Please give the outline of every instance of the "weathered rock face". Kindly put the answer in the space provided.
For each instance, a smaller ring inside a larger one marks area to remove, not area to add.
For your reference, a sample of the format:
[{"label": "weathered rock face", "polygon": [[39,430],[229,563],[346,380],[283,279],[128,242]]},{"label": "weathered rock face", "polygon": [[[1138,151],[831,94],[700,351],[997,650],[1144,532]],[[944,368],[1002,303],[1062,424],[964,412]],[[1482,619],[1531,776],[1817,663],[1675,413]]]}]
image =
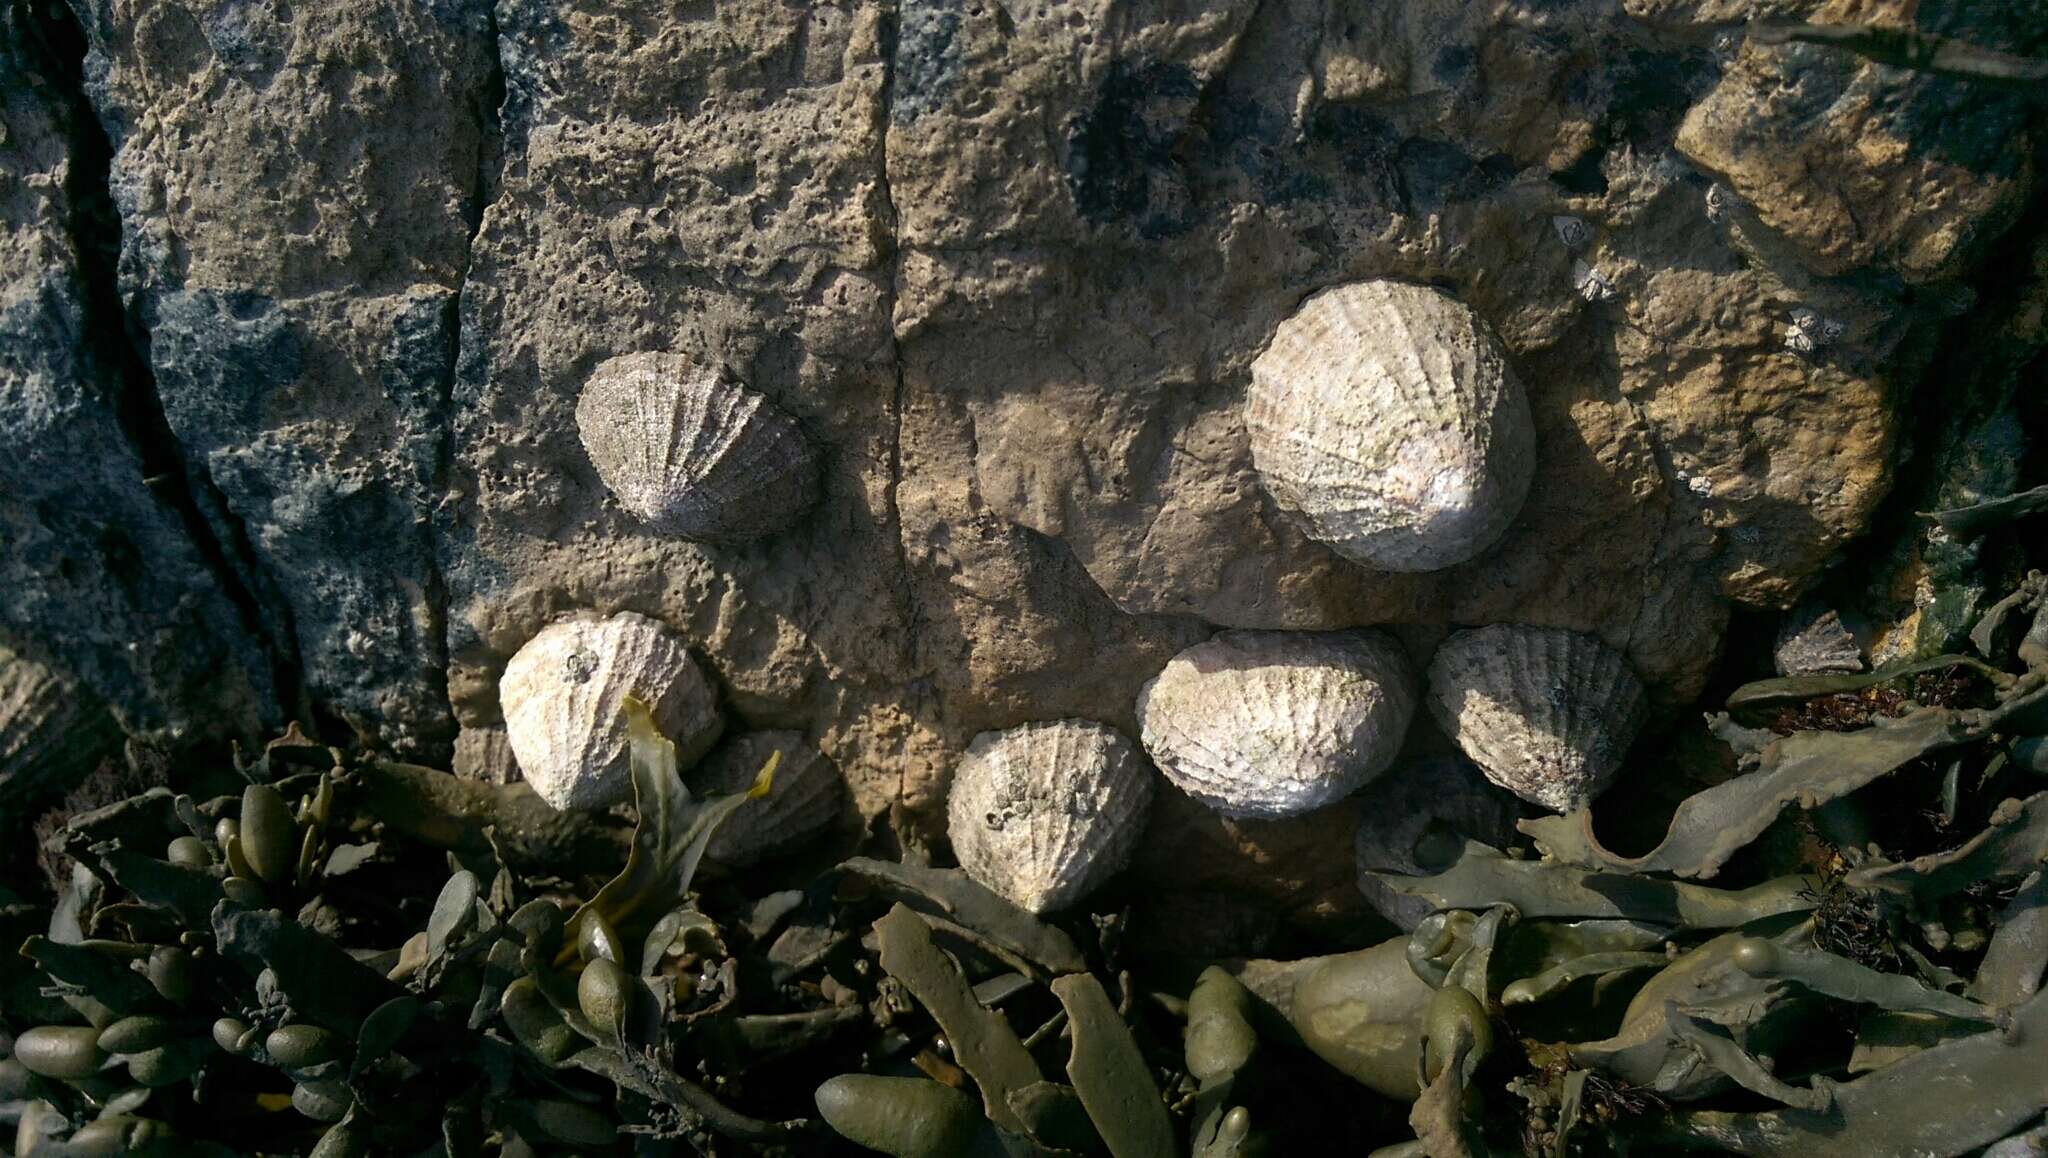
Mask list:
[{"label": "weathered rock face", "polygon": [[[122,294],[137,324],[134,383],[97,362],[67,187],[78,145],[48,93],[5,78],[3,299],[0,391],[47,401],[1,411],[6,631],[82,677],[139,729],[322,712],[415,759],[444,759],[460,730],[472,764],[503,765],[497,680],[518,646],[563,614],[641,612],[679,632],[714,675],[736,728],[800,729],[846,776],[860,810],[939,807],[950,767],[974,733],[1078,715],[1136,735],[1135,694],[1177,652],[1222,629],[1521,623],[1585,631],[1618,650],[1667,710],[1702,687],[1731,606],[1790,607],[1869,523],[1890,482],[1904,412],[1947,313],[2038,184],[2018,99],[1816,48],[1743,42],[1751,15],[1899,21],[1889,1],[1579,0],[1493,6],[1434,0],[830,4],[339,0],[321,6],[73,0],[89,50],[83,93],[111,141]],[[1527,394],[1537,453],[1525,503],[1500,539],[1471,561],[1426,573],[1376,573],[1313,541],[1261,488],[1242,416],[1250,370],[1280,323],[1319,289],[1373,278],[1430,285],[1484,321]],[[819,500],[785,530],[745,543],[693,543],[657,533],[619,507],[584,450],[575,415],[582,384],[606,360],[646,352],[722,365],[796,423],[819,457]],[[2028,52],[2022,16],[1922,3],[1923,25]],[[116,402],[133,385],[165,429],[146,446]],[[159,457],[191,485],[168,503],[140,480]],[[103,546],[118,525],[149,566]]]},{"label": "weathered rock face", "polygon": [[132,730],[178,736],[219,727],[253,729],[264,705],[276,719],[276,699],[265,657],[247,631],[207,554],[203,530],[182,520],[171,494],[184,488],[144,440],[151,435],[146,382],[136,383],[119,353],[125,343],[106,256],[93,249],[105,206],[90,202],[95,163],[84,101],[65,99],[64,65],[43,28],[11,10],[0,21],[0,631],[28,656],[51,660],[98,690]]},{"label": "weathered rock face", "polygon": [[455,317],[478,201],[493,60],[480,5],[349,3],[311,6],[82,0],[77,9],[90,43],[86,89],[114,147],[110,187],[121,216],[120,291],[146,331],[148,368],[205,520],[259,606],[261,630],[301,680],[309,700],[405,755],[444,754],[454,732],[446,697],[442,583],[434,566],[431,515],[446,502],[446,424]]}]

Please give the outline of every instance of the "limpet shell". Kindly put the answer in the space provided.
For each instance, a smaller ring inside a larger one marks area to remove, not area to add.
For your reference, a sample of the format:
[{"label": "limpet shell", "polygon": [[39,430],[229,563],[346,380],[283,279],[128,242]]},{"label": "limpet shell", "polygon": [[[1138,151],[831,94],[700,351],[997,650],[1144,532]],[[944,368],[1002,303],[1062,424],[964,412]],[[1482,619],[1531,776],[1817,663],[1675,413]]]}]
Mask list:
[{"label": "limpet shell", "polygon": [[1472,838],[1500,849],[1514,836],[1519,806],[1511,794],[1489,782],[1474,764],[1457,754],[1445,754],[1399,764],[1361,791],[1362,817],[1354,836],[1354,858],[1359,874],[1359,887],[1371,905],[1400,928],[1411,929],[1433,910],[1428,901],[1390,889],[1369,874],[1383,872],[1419,875],[1441,870],[1440,858]]},{"label": "limpet shell", "polygon": [[1072,904],[1123,867],[1134,850],[1145,823],[1154,790],[1151,770],[1135,745],[1113,729],[1092,721],[1070,719],[981,733],[972,740],[958,766],[949,797],[949,835],[960,866],[977,882],[1032,913],[1048,912]]},{"label": "limpet shell", "polygon": [[791,850],[831,828],[843,809],[844,785],[836,766],[795,731],[760,731],[731,738],[714,750],[688,778],[693,793],[726,795],[748,791],[772,753],[782,753],[768,796],[741,804],[717,827],[705,850],[709,858],[732,866],[747,866]]},{"label": "limpet shell", "polygon": [[1600,793],[1616,775],[1644,717],[1645,690],[1623,657],[1593,636],[1560,628],[1495,625],[1455,633],[1441,645],[1429,669],[1429,706],[1439,725],[1494,783],[1531,802],[1562,813],[1573,810]]},{"label": "limpet shell", "polygon": [[1355,562],[1387,571],[1416,572],[1440,569],[1475,557],[1499,539],[1522,506],[1533,470],[1536,443],[1528,405],[1498,342],[1470,309],[1436,290],[1394,282],[1372,281],[1334,287],[1312,296],[1277,329],[1269,346],[1254,363],[1245,412],[1254,464],[1276,504],[1301,516],[1310,535]]},{"label": "limpet shell", "polygon": [[87,776],[106,754],[119,751],[122,732],[99,699],[75,680],[0,646],[0,808],[52,789],[69,789]]},{"label": "limpet shell", "polygon": [[1359,630],[1330,632],[1227,631],[1177,654],[1141,691],[1137,703],[1142,742],[1162,772],[1183,792],[1231,817],[1283,817],[1307,812],[1345,797],[1387,769],[1399,751],[1416,706],[1415,675],[1400,647],[1382,632]]},{"label": "limpet shell", "polygon": [[524,777],[541,797],[558,809],[599,809],[631,798],[631,777],[622,704],[628,694],[648,703],[659,730],[676,744],[679,764],[687,766],[709,749],[721,730],[715,692],[679,637],[656,621],[627,611],[604,619],[580,618],[549,625],[534,636],[510,660],[498,685],[508,741]]},{"label": "limpet shell", "polygon": [[690,540],[733,540],[765,535],[786,527],[810,505],[819,490],[816,456],[794,420],[760,394],[733,381],[721,367],[673,353],[643,352],[612,358],[599,365],[586,382],[575,412],[580,437],[594,468],[625,509],[657,532]]}]

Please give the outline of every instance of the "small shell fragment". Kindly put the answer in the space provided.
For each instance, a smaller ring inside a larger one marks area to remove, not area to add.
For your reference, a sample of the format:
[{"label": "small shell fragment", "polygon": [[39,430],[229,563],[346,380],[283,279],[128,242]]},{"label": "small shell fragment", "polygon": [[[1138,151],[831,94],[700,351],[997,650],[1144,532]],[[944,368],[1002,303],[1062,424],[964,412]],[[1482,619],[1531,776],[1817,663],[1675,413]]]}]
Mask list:
[{"label": "small shell fragment", "polygon": [[1280,507],[1300,515],[1310,535],[1355,562],[1388,571],[1432,571],[1474,558],[1500,538],[1521,508],[1534,469],[1535,441],[1530,410],[1499,343],[1470,309],[1434,289],[1388,281],[1346,284],[1315,294],[1277,328],[1271,343],[1253,364],[1245,414],[1254,461],[1266,490]]},{"label": "small shell fragment", "polygon": [[1825,318],[1816,311],[1807,307],[1798,307],[1791,311],[1790,320],[1784,335],[1784,343],[1787,349],[1800,355],[1811,355],[1832,346],[1845,332],[1845,325],[1837,320]]},{"label": "small shell fragment", "polygon": [[1573,262],[1572,273],[1574,288],[1583,300],[1596,303],[1611,300],[1618,292],[1618,288],[1608,276],[1590,263],[1580,259]]},{"label": "small shell fragment", "polygon": [[1815,600],[1808,600],[1788,614],[1777,635],[1773,656],[1775,669],[1782,677],[1830,672],[1861,672],[1864,667],[1864,657],[1854,635],[1848,631],[1836,611]]},{"label": "small shell fragment", "polygon": [[599,809],[631,798],[631,779],[622,704],[628,694],[649,704],[658,728],[676,744],[679,765],[688,766],[709,749],[721,730],[715,692],[679,637],[653,619],[627,611],[606,619],[580,618],[549,625],[527,642],[508,663],[499,685],[508,742],[525,777],[540,796],[557,809]]},{"label": "small shell fragment", "polygon": [[1724,219],[1734,195],[1718,182],[1709,183],[1704,196],[1705,214],[1710,222],[1718,223]]},{"label": "small shell fragment", "polygon": [[1514,625],[1495,625],[1455,633],[1441,645],[1429,669],[1429,706],[1440,726],[1494,783],[1531,802],[1559,812],[1569,812],[1597,795],[1616,775],[1645,713],[1645,690],[1623,657],[1593,636],[1565,629]]},{"label": "small shell fragment", "polygon": [[1125,866],[1145,825],[1154,789],[1151,770],[1136,746],[1115,730],[1092,721],[1069,719],[982,733],[974,738],[958,766],[949,797],[949,836],[960,865],[975,881],[1031,912],[1044,913],[1071,905]]},{"label": "small shell fragment", "polygon": [[582,442],[600,477],[627,510],[657,532],[693,540],[730,540],[756,537],[782,529],[802,513],[817,496],[818,482],[815,454],[795,422],[761,394],[735,383],[721,367],[671,353],[646,352],[615,357],[599,365],[586,382],[575,415]]},{"label": "small shell fragment", "polygon": [[711,859],[731,866],[746,866],[791,851],[829,829],[840,816],[845,789],[838,768],[796,731],[761,731],[730,738],[716,749],[687,777],[693,793],[727,795],[749,791],[760,770],[774,752],[782,753],[768,796],[741,804],[715,830],[705,852]]},{"label": "small shell fragment", "polygon": [[1392,638],[1375,631],[1297,632],[1275,631],[1227,631],[1177,654],[1140,692],[1137,705],[1143,744],[1163,773],[1184,792],[1226,816],[1264,818],[1298,815],[1335,802],[1384,772],[1399,751],[1416,707],[1415,672]]},{"label": "small shell fragment", "polygon": [[1561,243],[1569,250],[1576,251],[1583,248],[1592,240],[1592,227],[1582,218],[1566,215],[1554,215],[1551,219],[1552,226]]}]

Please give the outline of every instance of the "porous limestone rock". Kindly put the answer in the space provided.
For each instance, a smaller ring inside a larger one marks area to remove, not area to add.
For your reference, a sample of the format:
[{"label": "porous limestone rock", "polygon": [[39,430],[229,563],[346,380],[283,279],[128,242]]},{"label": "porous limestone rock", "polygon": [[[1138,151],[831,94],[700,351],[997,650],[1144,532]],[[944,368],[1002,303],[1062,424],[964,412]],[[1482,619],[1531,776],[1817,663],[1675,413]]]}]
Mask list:
[{"label": "porous limestone rock", "polygon": [[[74,8],[90,50],[83,79],[34,87],[0,67],[9,134],[0,147],[0,320],[0,391],[29,382],[28,426],[4,426],[1,589],[8,640],[78,676],[137,728],[252,733],[289,715],[342,720],[409,759],[443,759],[457,732],[504,727],[497,683],[518,648],[561,615],[594,606],[655,616],[693,642],[747,728],[800,728],[843,771],[859,811],[937,813],[956,759],[978,732],[1078,715],[1136,734],[1136,691],[1176,653],[1222,628],[1325,630],[1380,624],[1543,622],[1598,636],[1625,656],[1661,710],[1690,701],[1712,671],[1730,607],[1788,608],[1873,521],[1899,456],[1903,409],[2038,178],[2016,99],[1811,46],[1714,48],[1714,34],[1763,11],[1746,0],[1571,0],[1506,8],[1444,0],[1013,6],[628,2],[261,5],[91,0]],[[1526,391],[1538,454],[1521,512],[1483,557],[1428,574],[1380,572],[1319,544],[1259,485],[1243,411],[1256,357],[1299,304],[1327,288],[1381,279],[1432,287],[1463,303],[1498,338]],[[786,531],[744,543],[692,543],[655,533],[619,506],[582,449],[574,413],[583,382],[607,359],[654,349],[714,360],[801,425],[818,450],[818,501]],[[90,111],[111,138],[110,221],[83,251],[121,239],[121,269],[79,273],[68,193],[102,181],[72,165],[72,125],[36,128],[19,110],[54,101]],[[2043,50],[2022,9],[1958,5],[1941,31],[2012,52]],[[1784,345],[1798,310],[1841,323],[1838,337],[1805,353]],[[1848,0],[1827,19],[1908,19],[1901,0]],[[1581,261],[1612,291],[1588,301],[1573,283]],[[88,363],[124,349],[125,372]]]}]

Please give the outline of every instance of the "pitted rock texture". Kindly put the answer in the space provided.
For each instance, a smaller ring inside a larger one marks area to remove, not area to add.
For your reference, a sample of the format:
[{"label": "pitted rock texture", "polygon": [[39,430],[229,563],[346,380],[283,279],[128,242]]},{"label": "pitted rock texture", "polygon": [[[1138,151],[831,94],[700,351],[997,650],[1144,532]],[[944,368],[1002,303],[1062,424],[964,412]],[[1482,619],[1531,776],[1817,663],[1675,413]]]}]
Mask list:
[{"label": "pitted rock texture", "polygon": [[[1444,0],[1033,0],[1005,5],[532,0],[213,5],[193,0],[73,0],[84,76],[40,88],[3,74],[1,309],[5,409],[0,618],[11,642],[83,678],[136,730],[243,733],[290,715],[430,761],[467,734],[472,765],[503,720],[496,683],[517,647],[562,614],[637,611],[668,624],[705,660],[736,729],[801,729],[845,775],[858,809],[938,812],[957,756],[975,733],[1079,715],[1135,735],[1135,695],[1172,655],[1221,629],[1525,623],[1589,632],[1624,654],[1666,711],[1703,687],[1732,607],[1789,608],[1870,524],[1890,484],[1906,414],[1945,328],[2036,188],[2033,129],[2010,97],[1812,47],[1745,43],[1750,17],[1902,21],[1901,0],[1571,0],[1483,6]],[[1527,391],[1537,454],[1527,499],[1501,539],[1471,561],[1428,574],[1375,573],[1308,539],[1260,487],[1241,415],[1251,366],[1281,321],[1319,289],[1368,278],[1431,285],[1479,315]],[[578,442],[578,390],[605,359],[653,349],[719,362],[793,418],[820,456],[820,500],[784,531],[748,544],[693,544],[652,532],[616,507]],[[85,252],[119,241],[121,264],[80,262],[71,200],[82,138],[106,134],[113,214]],[[2018,53],[2048,49],[2020,7],[1921,2],[1920,25]],[[1813,349],[1786,341],[1801,310],[1839,324]],[[1613,291],[1589,301],[1574,284],[1577,262]],[[1584,243],[1568,248],[1553,217],[1586,222]],[[114,317],[91,320],[94,287],[116,296]],[[175,465],[182,499],[143,480]],[[100,364],[124,345],[135,374]]]},{"label": "pitted rock texture", "polygon": [[183,519],[172,494],[184,489],[154,450],[139,445],[137,414],[148,410],[147,384],[123,373],[121,321],[107,253],[96,251],[95,229],[114,225],[110,211],[92,195],[91,115],[81,95],[65,100],[66,68],[43,30],[12,10],[0,23],[0,635],[25,655],[77,676],[102,696],[129,730],[168,737],[199,736],[219,727],[243,732],[279,717],[269,666],[203,547],[204,531]]}]

